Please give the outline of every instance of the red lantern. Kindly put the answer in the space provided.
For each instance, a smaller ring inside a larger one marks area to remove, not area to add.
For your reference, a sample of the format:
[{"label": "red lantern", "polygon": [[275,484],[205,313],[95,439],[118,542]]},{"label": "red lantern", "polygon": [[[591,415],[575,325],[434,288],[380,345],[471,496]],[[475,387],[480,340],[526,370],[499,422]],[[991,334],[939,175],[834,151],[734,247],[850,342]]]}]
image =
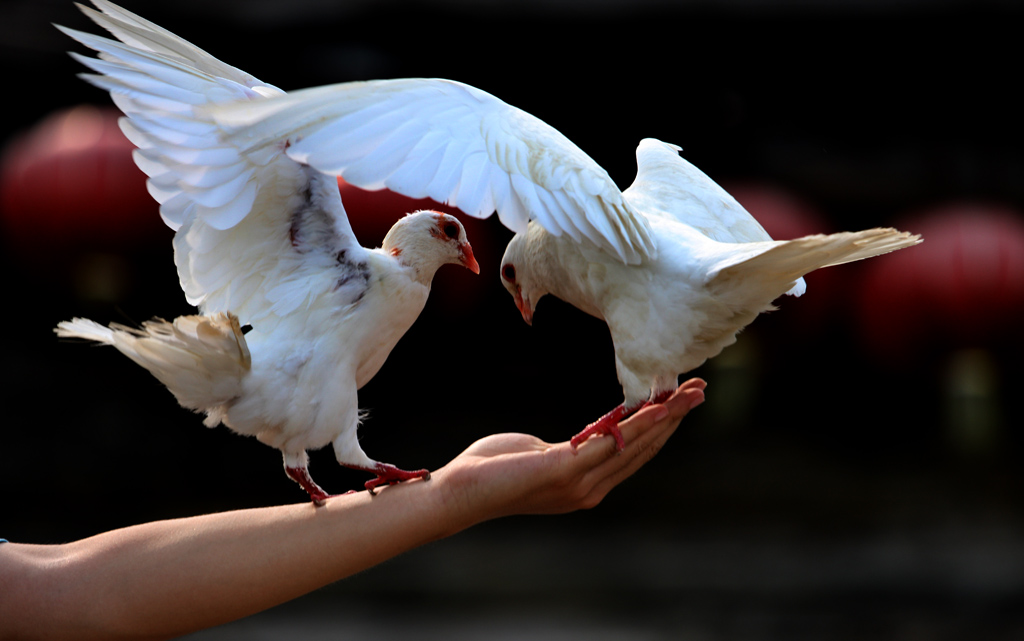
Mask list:
[{"label": "red lantern", "polygon": [[11,244],[17,248],[31,249],[41,244],[77,243],[115,248],[149,238],[168,238],[156,234],[164,227],[158,215],[158,206],[146,190],[144,174],[135,166],[131,155],[134,148],[117,126],[118,111],[80,106],[53,114],[11,142],[5,150],[0,168],[0,209]]},{"label": "red lantern", "polygon": [[749,183],[741,183],[728,186],[728,192],[741,203],[765,229],[772,238],[778,240],[787,240],[814,234],[827,233],[821,214],[806,202],[783,188],[767,184]]},{"label": "red lantern", "polygon": [[863,335],[868,346],[878,353],[909,355],[922,348],[978,347],[995,346],[1017,341],[1024,318],[1024,215],[1005,207],[969,204],[943,206],[906,222],[905,228],[922,235],[924,241],[921,245],[873,260],[865,272],[857,306]]}]

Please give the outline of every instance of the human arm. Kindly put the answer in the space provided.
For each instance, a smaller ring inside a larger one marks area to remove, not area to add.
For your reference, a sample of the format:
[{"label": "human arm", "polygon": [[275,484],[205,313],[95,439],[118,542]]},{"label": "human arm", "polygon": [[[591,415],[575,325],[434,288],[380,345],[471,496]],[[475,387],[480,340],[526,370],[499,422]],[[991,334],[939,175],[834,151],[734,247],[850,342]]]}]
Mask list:
[{"label": "human arm", "polygon": [[364,492],[335,497],[318,509],[307,503],[228,512],[131,526],[63,545],[1,544],[0,554],[0,639],[170,638],[256,613],[368,568],[422,544],[451,535],[480,522],[510,514],[566,512],[595,506],[610,490],[654,456],[692,406],[703,400],[703,382],[687,381],[665,404],[645,409],[621,425],[627,448],[617,456],[610,438],[590,439],[574,455],[568,443],[548,444],[525,434],[498,434],[481,439],[433,475],[429,482],[413,481],[386,488],[373,497]]}]

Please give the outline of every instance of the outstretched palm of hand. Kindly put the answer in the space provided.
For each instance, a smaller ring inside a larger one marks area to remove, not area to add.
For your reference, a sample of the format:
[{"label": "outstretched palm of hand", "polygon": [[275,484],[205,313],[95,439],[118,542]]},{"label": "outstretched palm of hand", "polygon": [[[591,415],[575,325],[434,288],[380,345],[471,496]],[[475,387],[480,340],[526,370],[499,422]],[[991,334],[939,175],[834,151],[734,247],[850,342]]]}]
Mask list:
[{"label": "outstretched palm of hand", "polygon": [[616,453],[615,443],[609,438],[591,438],[574,451],[568,441],[551,445],[532,435],[517,433],[495,434],[478,440],[437,473],[434,478],[446,484],[446,498],[460,506],[490,506],[489,519],[512,514],[545,514],[562,513],[596,506],[610,490],[634,473],[656,454],[675,430],[688,411],[703,401],[705,384],[701,379],[689,379],[664,403],[649,406],[620,425],[626,446],[622,452]]}]

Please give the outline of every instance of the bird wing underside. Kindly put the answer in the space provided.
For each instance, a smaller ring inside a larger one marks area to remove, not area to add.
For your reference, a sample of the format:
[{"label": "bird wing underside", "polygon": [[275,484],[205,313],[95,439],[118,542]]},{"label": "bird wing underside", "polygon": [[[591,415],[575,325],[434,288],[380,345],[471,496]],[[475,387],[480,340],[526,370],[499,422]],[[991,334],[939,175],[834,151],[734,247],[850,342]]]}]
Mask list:
[{"label": "bird wing underside", "polygon": [[[86,15],[123,42],[63,28],[65,33],[98,53],[97,59],[72,54],[93,71],[81,77],[108,92],[125,115],[121,120],[122,130],[138,148],[133,155],[137,164],[148,175],[147,188],[160,205],[160,213],[166,224],[176,231],[174,247],[180,282],[188,300],[205,313],[232,311],[246,324],[270,315],[282,316],[308,303],[323,289],[343,290],[342,299],[356,300],[362,293],[353,290],[365,269],[364,250],[356,242],[341,204],[335,179],[293,161],[286,152],[289,141],[281,137],[255,151],[228,135],[206,111],[211,105],[228,102],[254,105],[283,92],[225,64],[173,34],[103,0],[95,0],[101,13],[82,6]],[[322,270],[320,278],[305,278]]]},{"label": "bird wing underside", "polygon": [[347,222],[334,178],[289,162],[282,168],[292,175],[289,179],[279,178],[273,185],[294,183],[281,199],[278,192],[268,190],[257,198],[251,213],[229,230],[220,230],[193,216],[176,234],[174,240],[175,260],[182,285],[188,299],[205,313],[230,311],[262,331],[275,319],[309,307],[323,294],[331,292],[333,305],[343,306],[359,301],[369,285],[368,252],[349,235],[338,231],[338,220]]},{"label": "bird wing underside", "polygon": [[605,170],[556,130],[535,117],[473,87],[449,80],[415,78],[345,83],[297,91],[253,105],[226,102],[210,110],[221,127],[237,131],[240,139],[248,140],[254,153],[287,132],[289,157],[366,189],[388,189],[413,198],[427,197],[456,207],[470,215],[486,218],[496,211],[504,226],[521,233],[533,219],[555,236],[566,234],[578,242],[590,242],[626,263],[638,263],[656,252],[647,221],[633,211]]}]

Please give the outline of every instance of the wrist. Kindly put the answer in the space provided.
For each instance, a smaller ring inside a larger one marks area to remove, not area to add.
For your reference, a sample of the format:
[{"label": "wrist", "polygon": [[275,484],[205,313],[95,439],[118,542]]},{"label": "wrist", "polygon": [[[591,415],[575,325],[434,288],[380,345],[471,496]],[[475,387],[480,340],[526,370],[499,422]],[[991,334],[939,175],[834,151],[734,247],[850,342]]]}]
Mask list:
[{"label": "wrist", "polygon": [[439,538],[450,536],[488,519],[484,516],[481,504],[459,479],[458,474],[454,474],[445,466],[433,473],[431,479],[422,485],[430,506],[430,512],[436,520],[440,534]]},{"label": "wrist", "polygon": [[432,472],[429,480],[413,480],[378,488],[376,497],[363,492],[341,498],[352,500],[366,511],[367,523],[383,518],[385,522],[380,524],[384,529],[399,529],[409,534],[416,541],[409,541],[413,546],[448,537],[482,521],[480,505],[470,498],[468,493],[453,489],[447,468]]}]

